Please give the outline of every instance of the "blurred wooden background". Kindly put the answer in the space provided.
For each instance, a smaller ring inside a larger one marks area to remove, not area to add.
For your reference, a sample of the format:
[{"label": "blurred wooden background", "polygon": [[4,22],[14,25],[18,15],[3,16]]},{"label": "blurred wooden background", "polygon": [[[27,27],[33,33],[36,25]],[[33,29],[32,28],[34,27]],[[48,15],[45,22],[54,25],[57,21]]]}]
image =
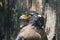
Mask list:
[{"label": "blurred wooden background", "polygon": [[[42,11],[39,9],[42,9],[38,6],[36,5],[40,2],[39,1],[37,2],[34,0],[31,2],[31,0],[29,0],[30,4],[29,6],[27,6],[28,4],[26,6],[27,0],[1,0],[0,3],[0,40],[15,40],[16,37],[19,31],[19,22],[18,24],[19,20],[18,21],[20,14],[21,13],[25,11],[23,10],[27,10],[31,8],[31,3],[33,2],[33,4],[37,3],[36,4],[35,6],[39,8],[36,8],[37,12],[40,13]],[[60,31],[59,33],[60,29],[60,0],[48,0],[48,3],[55,9],[57,14],[56,13],[57,17],[57,19],[56,23],[57,21],[56,26],[56,30],[57,36],[57,40],[60,40]],[[44,2],[43,5],[44,7]],[[39,3],[39,5],[40,5],[40,4]],[[17,31],[17,29],[18,29],[18,30]]]}]

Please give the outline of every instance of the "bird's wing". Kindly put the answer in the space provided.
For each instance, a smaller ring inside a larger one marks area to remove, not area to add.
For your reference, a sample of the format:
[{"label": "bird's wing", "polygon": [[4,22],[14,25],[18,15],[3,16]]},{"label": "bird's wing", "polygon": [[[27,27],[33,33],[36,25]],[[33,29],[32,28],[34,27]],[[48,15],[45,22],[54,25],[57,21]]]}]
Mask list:
[{"label": "bird's wing", "polygon": [[55,30],[56,18],[56,14],[54,9],[50,6],[49,7],[49,3],[45,8],[45,12],[44,13],[46,18],[46,22],[45,31],[47,34],[48,40],[52,40],[52,38],[53,38],[55,34]]}]

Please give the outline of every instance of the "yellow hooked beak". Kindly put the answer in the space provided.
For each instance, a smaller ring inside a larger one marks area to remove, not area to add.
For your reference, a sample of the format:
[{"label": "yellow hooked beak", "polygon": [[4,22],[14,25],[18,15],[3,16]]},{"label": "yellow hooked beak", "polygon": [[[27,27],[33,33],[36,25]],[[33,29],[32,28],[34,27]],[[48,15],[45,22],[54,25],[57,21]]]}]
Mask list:
[{"label": "yellow hooked beak", "polygon": [[19,18],[21,19],[25,19],[26,20],[32,16],[28,14],[22,14],[23,15]]}]

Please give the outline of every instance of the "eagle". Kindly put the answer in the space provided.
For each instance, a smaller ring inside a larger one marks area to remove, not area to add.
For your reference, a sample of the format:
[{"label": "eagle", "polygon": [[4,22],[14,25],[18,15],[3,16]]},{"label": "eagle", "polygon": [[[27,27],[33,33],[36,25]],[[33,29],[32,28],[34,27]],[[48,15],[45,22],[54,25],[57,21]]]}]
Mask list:
[{"label": "eagle", "polygon": [[[44,17],[36,12],[34,11],[31,11],[29,10],[29,11],[25,11],[25,12],[21,14],[21,16],[19,18],[20,19],[20,23],[21,25],[20,25],[20,28],[21,28],[19,33],[17,37],[16,40],[47,40],[47,36],[44,30]],[[24,20],[24,21],[23,20]],[[26,22],[26,23],[25,23]],[[21,23],[22,23],[22,24]]]},{"label": "eagle", "polygon": [[[21,39],[26,40],[24,39],[29,40],[48,40],[46,39],[51,40],[53,40],[54,36],[55,38],[55,33],[56,19],[56,12],[48,3],[45,7],[44,15],[43,16],[34,11],[26,11],[23,13],[22,14],[19,18],[20,20],[20,29],[21,27],[19,34],[17,36],[16,40],[23,40]],[[44,20],[45,20],[45,21],[44,22]]]}]

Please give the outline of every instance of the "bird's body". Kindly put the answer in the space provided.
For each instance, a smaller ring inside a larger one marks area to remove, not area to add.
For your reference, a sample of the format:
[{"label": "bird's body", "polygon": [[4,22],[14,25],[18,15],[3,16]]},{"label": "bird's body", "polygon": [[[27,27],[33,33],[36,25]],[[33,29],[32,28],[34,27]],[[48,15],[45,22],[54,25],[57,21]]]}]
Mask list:
[{"label": "bird's body", "polygon": [[[29,12],[30,14],[28,14],[32,16],[27,19],[23,19],[26,18],[22,16],[22,17],[19,18],[21,19],[28,20],[28,23],[24,26],[22,27],[16,39],[17,40],[21,39],[22,38],[25,40],[47,40],[47,36],[43,28],[41,27],[44,26],[44,20],[43,16],[40,15],[40,17],[38,13],[37,15],[36,12],[32,11]],[[34,13],[35,13],[35,14],[34,15]],[[27,13],[28,13],[28,12],[27,12]]]}]

